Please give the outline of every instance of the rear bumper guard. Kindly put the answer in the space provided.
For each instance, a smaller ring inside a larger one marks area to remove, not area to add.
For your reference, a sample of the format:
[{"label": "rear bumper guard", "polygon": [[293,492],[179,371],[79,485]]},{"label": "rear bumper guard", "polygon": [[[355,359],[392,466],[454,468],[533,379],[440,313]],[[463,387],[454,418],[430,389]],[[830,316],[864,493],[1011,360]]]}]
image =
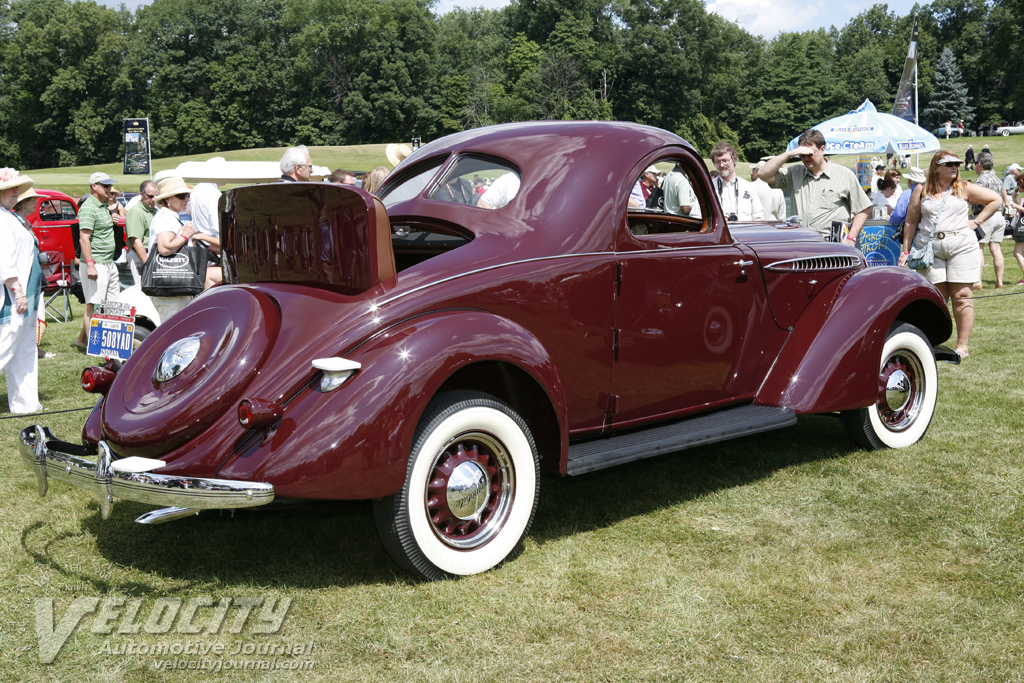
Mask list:
[{"label": "rear bumper guard", "polygon": [[99,441],[99,453],[93,456],[86,447],[57,440],[46,426],[33,425],[20,432],[19,453],[36,474],[40,495],[45,496],[50,478],[92,491],[99,496],[102,519],[108,519],[114,497],[149,504],[194,510],[256,507],[271,503],[274,499],[274,487],[268,483],[168,475],[146,472],[123,471],[105,441]]}]

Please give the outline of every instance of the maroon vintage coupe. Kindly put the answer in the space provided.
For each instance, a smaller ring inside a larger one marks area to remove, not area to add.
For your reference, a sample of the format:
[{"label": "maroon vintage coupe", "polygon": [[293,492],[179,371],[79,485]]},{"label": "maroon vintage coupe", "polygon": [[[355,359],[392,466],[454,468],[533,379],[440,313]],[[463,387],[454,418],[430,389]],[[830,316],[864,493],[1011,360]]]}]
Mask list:
[{"label": "maroon vintage coupe", "polygon": [[[21,451],[38,476],[41,494],[52,477],[98,492],[105,518],[115,497],[169,507],[139,517],[144,524],[175,519],[201,510],[261,506],[277,501],[371,499],[384,546],[401,567],[429,579],[487,571],[518,552],[538,502],[540,470],[573,476],[663,453],[792,425],[802,413],[837,413],[853,441],[866,448],[903,447],[919,441],[930,423],[936,399],[936,361],[954,357],[942,344],[952,332],[947,308],[936,290],[912,270],[867,266],[858,250],[823,241],[811,230],[784,223],[726,225],[702,159],[687,142],[663,130],[625,123],[551,122],[503,125],[452,135],[422,147],[392,173],[376,198],[355,188],[319,183],[256,185],[227,192],[221,205],[226,284],[211,289],[153,332],[121,370],[88,368],[82,383],[102,396],[85,424],[81,445],[63,442],[39,425],[22,430]],[[667,172],[665,210],[634,207],[629,194],[644,170],[653,165]],[[484,195],[473,191],[476,177],[490,184]]]}]

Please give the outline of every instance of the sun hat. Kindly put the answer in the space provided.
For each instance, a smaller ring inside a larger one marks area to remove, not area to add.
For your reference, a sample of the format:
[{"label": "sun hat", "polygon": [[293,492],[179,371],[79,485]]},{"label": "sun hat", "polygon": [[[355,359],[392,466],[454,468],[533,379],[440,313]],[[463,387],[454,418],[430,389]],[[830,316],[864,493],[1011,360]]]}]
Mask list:
[{"label": "sun hat", "polygon": [[935,162],[938,165],[953,163],[957,164],[961,164],[964,162],[953,154],[947,154]]},{"label": "sun hat", "polygon": [[89,176],[89,184],[113,185],[114,181],[108,174],[101,172],[96,172]]},{"label": "sun hat", "polygon": [[8,190],[16,186],[19,190],[19,195],[23,193],[33,186],[34,182],[30,177],[21,174],[13,168],[6,167],[0,169],[0,191]]},{"label": "sun hat", "polygon": [[660,174],[659,173],[659,170],[653,165],[652,165],[645,169],[645,173],[652,173],[656,175]]},{"label": "sun hat", "polygon": [[385,154],[388,160],[393,166],[399,165],[402,161],[413,153],[413,151],[408,144],[401,143],[391,143],[386,146]]},{"label": "sun hat", "polygon": [[908,180],[909,182],[917,184],[923,184],[926,180],[926,176],[924,170],[918,167],[912,167],[909,173],[904,175]]},{"label": "sun hat", "polygon": [[183,179],[179,177],[169,177],[162,180],[158,183],[158,194],[155,201],[159,202],[164,201],[173,196],[184,193],[191,193],[193,187],[186,185]]},{"label": "sun hat", "polygon": [[22,202],[30,199],[37,198],[43,196],[34,191],[31,187],[20,193],[18,198],[15,204],[16,206]]}]

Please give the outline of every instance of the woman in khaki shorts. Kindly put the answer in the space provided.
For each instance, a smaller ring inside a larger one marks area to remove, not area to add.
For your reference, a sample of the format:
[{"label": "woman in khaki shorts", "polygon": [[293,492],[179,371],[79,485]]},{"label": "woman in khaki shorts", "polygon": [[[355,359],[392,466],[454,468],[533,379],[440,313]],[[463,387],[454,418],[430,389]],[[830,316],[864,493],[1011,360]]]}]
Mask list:
[{"label": "woman in khaki shorts", "polygon": [[[967,183],[960,177],[959,167],[963,162],[951,152],[940,149],[933,157],[927,171],[925,183],[916,187],[908,208],[904,231],[902,254],[898,262],[902,266],[906,264],[911,245],[922,247],[930,240],[934,253],[934,264],[922,273],[952,304],[957,333],[956,350],[962,359],[968,357],[969,340],[974,321],[972,284],[980,279],[980,262],[978,256],[978,240],[973,230],[999,210],[1001,199],[998,194],[974,184]],[[968,219],[969,203],[986,205],[975,219]]]}]

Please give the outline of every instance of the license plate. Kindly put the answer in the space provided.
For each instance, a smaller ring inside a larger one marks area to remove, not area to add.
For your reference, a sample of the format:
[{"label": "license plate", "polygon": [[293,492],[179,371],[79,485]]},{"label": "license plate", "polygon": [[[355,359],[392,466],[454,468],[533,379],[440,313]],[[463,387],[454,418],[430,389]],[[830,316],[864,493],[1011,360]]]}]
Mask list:
[{"label": "license plate", "polygon": [[87,355],[114,358],[125,362],[130,356],[132,351],[134,334],[134,322],[119,320],[103,319],[93,316],[88,340]]}]

